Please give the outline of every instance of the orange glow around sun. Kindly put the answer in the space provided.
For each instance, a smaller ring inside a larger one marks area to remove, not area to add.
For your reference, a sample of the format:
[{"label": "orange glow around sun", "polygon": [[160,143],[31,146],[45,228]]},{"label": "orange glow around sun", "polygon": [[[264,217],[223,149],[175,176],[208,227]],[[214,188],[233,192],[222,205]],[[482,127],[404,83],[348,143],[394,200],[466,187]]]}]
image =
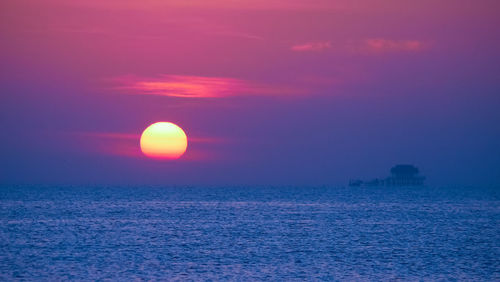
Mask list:
[{"label": "orange glow around sun", "polygon": [[156,122],[145,129],[140,138],[140,143],[141,151],[148,157],[164,159],[177,159],[183,155],[187,148],[187,137],[184,131],[177,125],[170,122]]}]

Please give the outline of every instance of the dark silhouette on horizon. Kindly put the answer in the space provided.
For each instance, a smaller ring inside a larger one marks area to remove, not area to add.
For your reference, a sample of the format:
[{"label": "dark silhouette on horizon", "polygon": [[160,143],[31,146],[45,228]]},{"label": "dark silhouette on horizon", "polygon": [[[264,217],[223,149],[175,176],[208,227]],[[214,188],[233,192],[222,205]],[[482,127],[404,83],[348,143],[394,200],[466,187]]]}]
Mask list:
[{"label": "dark silhouette on horizon", "polygon": [[390,168],[391,176],[383,179],[378,179],[378,178],[368,181],[363,181],[358,179],[354,180],[350,180],[349,186],[353,187],[362,186],[423,186],[424,184],[425,177],[419,175],[419,169],[413,165],[407,164],[400,164]]}]

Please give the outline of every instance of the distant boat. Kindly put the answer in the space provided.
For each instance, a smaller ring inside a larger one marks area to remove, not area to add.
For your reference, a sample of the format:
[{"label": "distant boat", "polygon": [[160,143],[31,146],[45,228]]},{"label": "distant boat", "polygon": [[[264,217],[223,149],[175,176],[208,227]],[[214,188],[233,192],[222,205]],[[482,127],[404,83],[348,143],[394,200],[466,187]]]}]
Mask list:
[{"label": "distant boat", "polygon": [[391,176],[383,179],[378,179],[378,178],[368,181],[363,181],[358,179],[350,180],[348,185],[352,187],[369,186],[423,186],[424,184],[425,177],[419,175],[419,169],[413,165],[405,164],[400,164],[390,168]]}]

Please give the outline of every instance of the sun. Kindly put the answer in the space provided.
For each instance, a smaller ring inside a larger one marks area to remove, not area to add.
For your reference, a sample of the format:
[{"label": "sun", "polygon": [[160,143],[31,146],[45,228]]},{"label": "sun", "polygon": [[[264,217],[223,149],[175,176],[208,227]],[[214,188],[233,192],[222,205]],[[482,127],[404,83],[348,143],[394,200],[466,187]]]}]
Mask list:
[{"label": "sun", "polygon": [[143,132],[140,139],[140,143],[141,151],[148,157],[160,159],[178,159],[184,154],[187,148],[187,137],[182,128],[171,122],[156,122],[147,127]]}]

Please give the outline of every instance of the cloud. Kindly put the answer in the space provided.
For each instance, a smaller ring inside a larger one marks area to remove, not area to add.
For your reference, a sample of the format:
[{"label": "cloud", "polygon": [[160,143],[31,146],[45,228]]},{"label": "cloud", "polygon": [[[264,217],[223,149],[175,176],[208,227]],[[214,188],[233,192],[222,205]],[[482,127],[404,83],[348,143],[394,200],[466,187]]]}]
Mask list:
[{"label": "cloud", "polygon": [[98,138],[108,139],[127,140],[139,140],[140,136],[139,134],[125,133],[120,133],[100,132],[75,132],[72,134],[83,137]]},{"label": "cloud", "polygon": [[212,35],[222,37],[230,37],[247,39],[252,40],[265,40],[262,36],[235,29],[234,27],[226,24],[222,24],[206,18],[189,16],[187,17],[182,15],[172,15],[166,19],[162,19],[161,22],[168,24],[173,25],[177,27],[180,25],[184,28],[188,29],[208,35]]},{"label": "cloud", "polygon": [[[141,138],[141,134],[133,133],[127,133],[105,132],[72,132],[73,135],[82,137],[87,138],[99,139],[116,140],[128,141],[139,142],[140,138]],[[212,137],[193,137],[189,136],[189,142],[192,143],[216,144],[228,143],[230,141],[222,138]]]},{"label": "cloud", "polygon": [[139,146],[140,134],[105,132],[72,132],[71,134],[77,138],[79,149],[104,155],[110,155],[137,158],[144,158]]},{"label": "cloud", "polygon": [[247,39],[254,40],[264,40],[264,38],[260,36],[248,33],[242,32],[233,31],[229,30],[222,30],[220,31],[206,32],[207,34],[211,34],[221,36],[234,37]]},{"label": "cloud", "polygon": [[[107,155],[123,157],[137,158],[146,159],[146,158],[142,153],[139,145],[141,135],[136,133],[97,132],[72,132],[71,135],[77,138],[78,144],[78,148],[89,152],[93,152],[102,155]],[[216,137],[206,137],[188,136],[188,149],[180,161],[196,161],[213,159],[215,158],[213,150],[214,146],[231,144],[232,140]]]},{"label": "cloud", "polygon": [[292,46],[291,49],[292,51],[303,52],[314,52],[326,50],[331,48],[331,42],[327,41],[325,42],[311,42],[303,44],[297,45]]},{"label": "cloud", "polygon": [[245,80],[223,77],[186,76],[182,75],[163,75],[156,78],[142,78],[131,76],[120,77],[112,79],[117,85],[112,88],[133,94],[158,95],[183,98],[219,98],[233,96],[256,95],[269,95],[292,94],[300,92],[298,90],[287,87],[265,85]]},{"label": "cloud", "polygon": [[143,9],[155,10],[163,8],[168,8],[175,7],[200,9],[198,8],[219,9],[244,10],[337,10],[353,10],[351,9],[361,10],[360,6],[366,9],[365,7],[379,7],[380,5],[373,4],[372,1],[362,1],[365,5],[359,5],[358,1],[349,0],[345,1],[316,0],[243,0],[213,0],[209,1],[205,0],[111,0],[104,1],[100,0],[75,0],[71,1],[59,0],[48,0],[48,2],[58,3],[62,3],[66,5],[75,5],[93,7],[97,7],[109,9]]},{"label": "cloud", "polygon": [[373,52],[399,52],[403,51],[410,52],[414,52],[423,50],[426,46],[423,41],[415,40],[394,40],[378,38],[370,39],[365,40],[364,44],[363,49]]}]

